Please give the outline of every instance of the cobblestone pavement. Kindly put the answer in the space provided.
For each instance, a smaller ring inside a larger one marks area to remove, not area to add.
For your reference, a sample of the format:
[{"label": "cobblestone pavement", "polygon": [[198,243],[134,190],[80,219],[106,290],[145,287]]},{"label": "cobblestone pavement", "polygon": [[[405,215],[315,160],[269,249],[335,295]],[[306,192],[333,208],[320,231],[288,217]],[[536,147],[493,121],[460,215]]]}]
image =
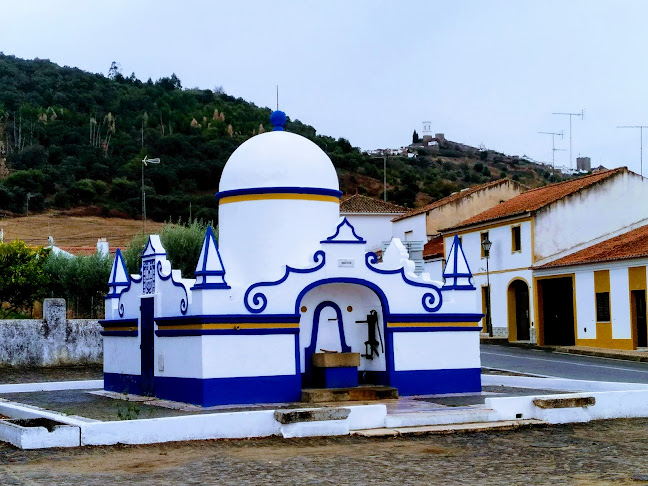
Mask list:
[{"label": "cobblestone pavement", "polygon": [[334,484],[447,484],[470,485],[480,484],[569,485],[632,485],[648,483],[648,419],[626,419],[559,426],[526,428],[506,431],[368,439],[356,437],[303,439],[288,440],[276,438],[252,440],[187,442],[144,446],[121,446],[25,451],[0,443],[0,483],[4,486],[27,485],[95,485],[118,484],[156,485],[167,484],[241,484],[319,485]]}]

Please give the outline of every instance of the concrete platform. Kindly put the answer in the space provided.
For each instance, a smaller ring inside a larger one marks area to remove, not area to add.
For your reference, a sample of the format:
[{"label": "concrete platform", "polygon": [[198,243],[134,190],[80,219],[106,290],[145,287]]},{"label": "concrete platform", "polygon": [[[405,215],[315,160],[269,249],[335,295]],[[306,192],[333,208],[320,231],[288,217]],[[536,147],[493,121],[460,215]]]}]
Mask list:
[{"label": "concrete platform", "polygon": [[[137,401],[99,395],[93,390],[83,389],[92,383],[64,382],[46,386],[37,383],[26,386],[0,388],[0,414],[6,418],[0,420],[0,440],[25,448],[36,448],[85,445],[138,444],[193,440],[266,437],[270,436],[291,437],[329,436],[355,434],[363,436],[440,433],[482,430],[627,417],[648,417],[648,385],[597,382],[517,376],[482,375],[483,393],[393,398],[376,401],[335,401],[315,403],[305,407],[303,403],[258,405],[188,411],[169,402],[164,407],[152,400]],[[115,403],[129,407],[135,405],[151,411],[133,415],[115,415]]]}]

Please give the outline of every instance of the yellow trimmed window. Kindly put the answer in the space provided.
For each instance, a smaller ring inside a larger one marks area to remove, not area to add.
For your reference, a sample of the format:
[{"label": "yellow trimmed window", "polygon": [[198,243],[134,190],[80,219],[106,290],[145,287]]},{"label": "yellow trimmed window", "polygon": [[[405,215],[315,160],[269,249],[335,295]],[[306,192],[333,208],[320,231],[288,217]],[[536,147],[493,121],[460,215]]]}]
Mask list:
[{"label": "yellow trimmed window", "polygon": [[485,251],[482,245],[483,242],[489,239],[488,237],[489,235],[488,231],[486,231],[480,233],[480,244],[481,258],[485,258]]},{"label": "yellow trimmed window", "polygon": [[521,241],[521,227],[519,226],[513,226],[511,229],[511,234],[512,252],[519,252],[522,250]]}]

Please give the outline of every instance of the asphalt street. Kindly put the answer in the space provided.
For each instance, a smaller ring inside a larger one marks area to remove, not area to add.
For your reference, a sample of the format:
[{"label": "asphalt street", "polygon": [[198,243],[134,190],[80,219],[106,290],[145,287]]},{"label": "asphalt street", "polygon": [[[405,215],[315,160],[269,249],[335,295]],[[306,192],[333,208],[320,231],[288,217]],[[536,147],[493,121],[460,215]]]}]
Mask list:
[{"label": "asphalt street", "polygon": [[487,344],[481,344],[481,355],[482,367],[540,375],[572,379],[636,383],[648,383],[648,363],[644,363],[614,359],[594,357],[552,352],[536,349],[529,349]]}]

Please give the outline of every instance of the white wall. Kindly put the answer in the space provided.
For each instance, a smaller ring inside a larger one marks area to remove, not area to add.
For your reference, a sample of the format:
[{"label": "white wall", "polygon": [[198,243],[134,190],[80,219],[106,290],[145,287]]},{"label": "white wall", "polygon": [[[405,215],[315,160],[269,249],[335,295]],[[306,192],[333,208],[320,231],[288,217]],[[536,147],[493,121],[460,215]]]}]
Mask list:
[{"label": "white wall", "polygon": [[339,219],[339,204],[335,202],[301,200],[280,199],[276,200],[257,200],[227,203],[219,205],[219,249],[226,272],[225,279],[230,286],[239,286],[244,287],[254,282],[278,278],[284,274],[285,265],[304,267],[309,265],[309,259],[319,247],[319,242],[334,233]]},{"label": "white wall", "polygon": [[394,350],[394,363],[395,371],[450,369],[480,368],[479,337],[478,332],[395,332],[393,336]]},{"label": "white wall", "polygon": [[[400,239],[404,242],[407,238],[411,241],[420,241],[427,242],[426,219],[426,213],[422,213],[392,223],[392,236]],[[412,231],[411,237],[406,238],[405,235],[408,231]]]},{"label": "white wall", "polygon": [[346,213],[340,213],[340,217],[346,217],[355,229],[357,235],[368,241],[366,247],[367,251],[374,251],[382,249],[382,241],[389,241],[392,236],[392,224],[391,220],[398,214],[368,214]]},{"label": "white wall", "polygon": [[536,233],[535,250],[537,259],[543,259],[616,231],[648,218],[648,204],[642,203],[648,196],[648,181],[635,174],[621,173],[583,192],[572,195],[538,212],[536,216],[535,229]]},{"label": "white wall", "polygon": [[[534,304],[532,284],[533,273],[529,268],[532,264],[532,252],[531,221],[524,221],[520,223],[514,222],[487,229],[492,244],[488,266],[491,289],[491,309],[492,323],[496,334],[502,336],[508,336],[508,287],[514,279],[524,280],[529,288],[529,319],[530,325],[535,325],[534,318]],[[481,257],[481,237],[482,229],[462,234],[462,247],[466,256],[470,269],[473,274],[473,282],[477,290],[474,295],[477,307],[481,312],[482,306],[482,293],[481,287],[487,285],[486,266],[486,258]],[[511,228],[518,225],[521,229],[521,252],[512,252],[512,239]],[[454,234],[445,235],[446,258],[451,247]]]}]

